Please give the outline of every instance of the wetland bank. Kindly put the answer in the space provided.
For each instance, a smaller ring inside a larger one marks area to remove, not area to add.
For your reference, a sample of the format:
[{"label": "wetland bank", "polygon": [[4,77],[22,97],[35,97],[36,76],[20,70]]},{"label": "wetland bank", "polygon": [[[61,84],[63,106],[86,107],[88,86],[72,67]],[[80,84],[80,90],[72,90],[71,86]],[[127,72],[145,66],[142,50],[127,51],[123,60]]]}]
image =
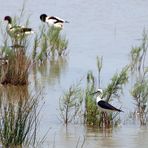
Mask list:
[{"label": "wetland bank", "polygon": [[[29,25],[40,34],[39,27],[43,25],[39,18],[40,14],[45,13],[60,16],[70,22],[64,26],[62,33],[68,41],[66,45],[66,53],[58,58],[59,57],[52,57],[49,55],[47,60],[37,64],[26,64],[32,67],[29,70],[27,82],[27,87],[17,86],[8,86],[11,84],[1,86],[1,109],[9,107],[7,103],[10,105],[14,104],[17,109],[17,103],[24,105],[28,103],[17,102],[18,99],[31,101],[32,113],[29,118],[36,117],[33,121],[37,120],[40,122],[34,122],[36,126],[33,126],[32,133],[37,126],[36,134],[29,133],[36,136],[31,139],[37,138],[39,143],[35,147],[57,147],[61,148],[70,147],[105,147],[147,147],[147,125],[140,126],[140,120],[133,117],[133,113],[135,110],[138,103],[133,98],[137,98],[136,89],[132,93],[134,97],[132,97],[131,93],[134,83],[127,84],[122,86],[123,90],[123,94],[119,93],[121,99],[113,99],[112,103],[116,106],[121,106],[124,111],[124,113],[117,115],[116,119],[119,123],[116,127],[107,129],[98,128],[98,126],[93,126],[93,121],[91,120],[90,125],[84,124],[84,120],[82,119],[84,111],[84,103],[81,99],[71,104],[75,107],[83,106],[81,112],[72,109],[71,115],[76,115],[74,120],[69,120],[67,127],[63,124],[65,120],[62,120],[60,114],[65,109],[60,109],[59,104],[59,99],[62,99],[64,95],[76,90],[78,94],[83,96],[87,90],[97,89],[98,85],[98,77],[100,64],[97,60],[97,55],[99,58],[99,62],[102,56],[103,57],[100,75],[100,85],[103,89],[105,91],[108,85],[111,84],[113,76],[120,75],[124,67],[130,63],[132,54],[136,55],[138,62],[138,55],[145,55],[145,47],[147,47],[147,40],[145,43],[145,35],[147,35],[147,16],[148,12],[147,7],[147,1],[128,1],[120,2],[113,0],[109,3],[106,1],[83,1],[71,1],[63,0],[49,1],[43,0],[42,2],[38,1],[27,1],[25,8],[25,14],[31,14],[29,21]],[[1,5],[2,6],[0,17],[2,21],[5,15],[15,16],[19,16],[23,1],[15,1],[11,2],[10,0],[6,2],[2,0]],[[44,53],[47,46],[46,41],[46,33],[40,41]],[[29,43],[30,47],[35,47],[35,44],[33,45],[36,34],[26,37],[34,41]],[[37,48],[38,53],[37,58],[41,59],[46,57],[46,53],[42,58],[43,53]],[[80,94],[78,93],[77,86],[84,91]],[[147,56],[144,60],[145,68],[148,62]],[[1,46],[3,47],[4,40],[1,36]],[[27,19],[21,20],[21,24],[25,24]],[[20,112],[21,108],[27,109],[25,107],[21,107],[16,111]],[[28,46],[29,53],[33,53]],[[136,63],[134,69],[140,65]],[[135,78],[138,78],[138,74],[142,72],[138,72]],[[145,106],[146,99],[142,102]],[[10,117],[15,116],[9,113]],[[143,79],[147,79],[147,74]],[[1,22],[4,26],[7,24]],[[7,101],[9,98],[11,102]],[[77,106],[74,105],[78,102]],[[13,108],[9,108],[11,111]]]}]

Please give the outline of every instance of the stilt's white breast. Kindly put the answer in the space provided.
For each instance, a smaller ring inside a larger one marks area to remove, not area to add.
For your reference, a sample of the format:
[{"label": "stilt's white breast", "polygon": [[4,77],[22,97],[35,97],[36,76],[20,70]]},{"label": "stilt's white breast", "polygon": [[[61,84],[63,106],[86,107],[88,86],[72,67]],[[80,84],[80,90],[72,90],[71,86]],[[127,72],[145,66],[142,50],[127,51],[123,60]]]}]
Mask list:
[{"label": "stilt's white breast", "polygon": [[101,97],[99,95],[96,99],[96,103],[99,103],[97,102],[101,101]]}]

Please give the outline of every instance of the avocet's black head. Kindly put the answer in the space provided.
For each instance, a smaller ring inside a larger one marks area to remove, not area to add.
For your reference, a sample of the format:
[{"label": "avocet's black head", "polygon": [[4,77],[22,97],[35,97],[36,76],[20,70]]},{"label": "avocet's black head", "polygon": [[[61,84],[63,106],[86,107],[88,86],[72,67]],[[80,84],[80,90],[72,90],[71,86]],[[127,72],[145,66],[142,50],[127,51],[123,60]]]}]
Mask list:
[{"label": "avocet's black head", "polygon": [[10,25],[12,22],[12,20],[10,16],[5,16],[4,19],[6,22],[7,20]]},{"label": "avocet's black head", "polygon": [[41,21],[45,22],[46,20],[47,15],[45,14],[44,14],[40,15],[40,17]]}]

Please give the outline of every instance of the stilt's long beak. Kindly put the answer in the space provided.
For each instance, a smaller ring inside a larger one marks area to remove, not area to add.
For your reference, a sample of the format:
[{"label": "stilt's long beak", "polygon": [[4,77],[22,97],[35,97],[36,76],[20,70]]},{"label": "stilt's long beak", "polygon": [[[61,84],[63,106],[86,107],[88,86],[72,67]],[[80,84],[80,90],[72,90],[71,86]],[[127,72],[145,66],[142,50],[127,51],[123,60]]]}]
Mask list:
[{"label": "stilt's long beak", "polygon": [[89,95],[94,95],[98,93],[98,91],[94,92]]}]

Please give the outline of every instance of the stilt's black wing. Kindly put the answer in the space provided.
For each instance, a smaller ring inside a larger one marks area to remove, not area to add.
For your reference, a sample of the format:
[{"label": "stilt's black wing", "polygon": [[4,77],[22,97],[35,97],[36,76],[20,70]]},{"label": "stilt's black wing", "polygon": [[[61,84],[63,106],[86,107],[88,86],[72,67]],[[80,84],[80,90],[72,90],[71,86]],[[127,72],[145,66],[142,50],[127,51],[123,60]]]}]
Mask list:
[{"label": "stilt's black wing", "polygon": [[107,102],[106,102],[102,100],[98,102],[98,104],[101,108],[114,111],[122,112],[122,110],[116,108]]}]

